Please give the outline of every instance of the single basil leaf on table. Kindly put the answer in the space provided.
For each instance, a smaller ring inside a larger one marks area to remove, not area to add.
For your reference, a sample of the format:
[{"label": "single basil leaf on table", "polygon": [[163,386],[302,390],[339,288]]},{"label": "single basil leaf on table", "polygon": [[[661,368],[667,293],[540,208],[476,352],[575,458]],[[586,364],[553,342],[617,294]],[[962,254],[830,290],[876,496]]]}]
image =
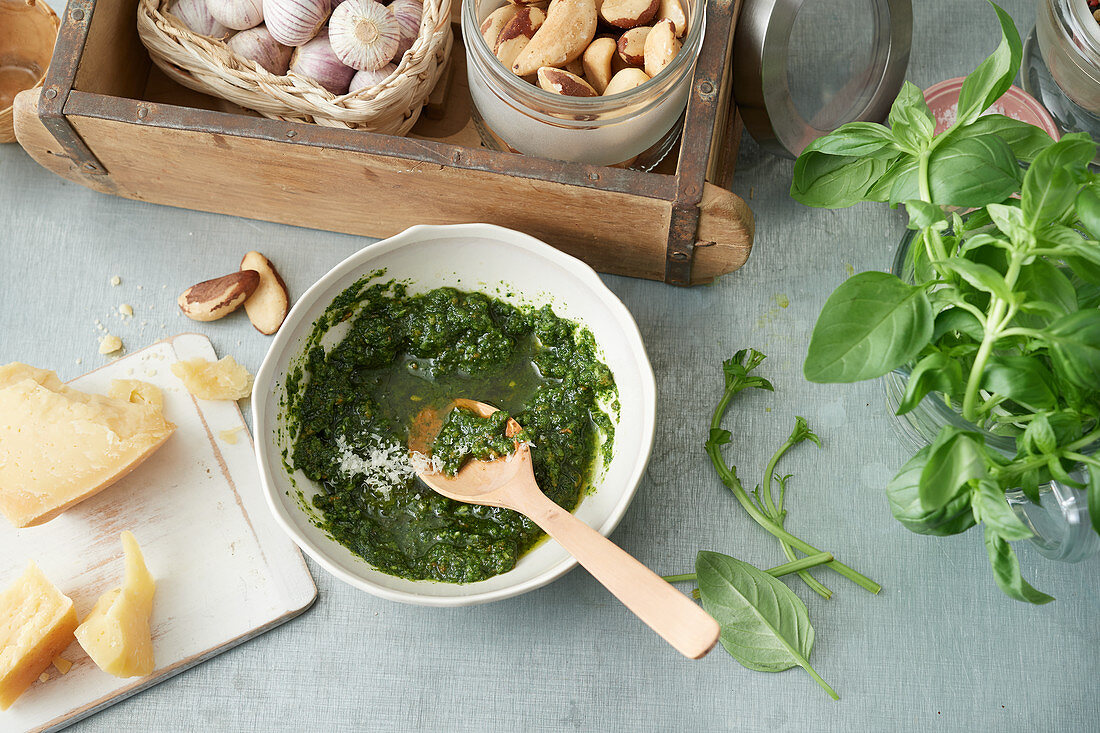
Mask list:
[{"label": "single basil leaf on table", "polygon": [[995,483],[987,479],[976,482],[977,486],[972,495],[973,508],[976,519],[995,531],[998,536],[1010,541],[1026,539],[1035,534],[1019,518],[1007,502],[1004,491]]},{"label": "single basil leaf on table", "polygon": [[927,511],[941,508],[961,494],[969,495],[969,484],[970,480],[986,478],[988,471],[988,462],[983,441],[977,433],[962,430],[950,425],[944,425],[930,449],[927,461],[921,473],[919,484],[919,496],[922,508]]},{"label": "single basil leaf on table", "polygon": [[932,151],[929,162],[929,182],[931,197],[934,203],[943,206],[980,207],[1007,199],[1020,188],[1021,172],[1018,162],[1007,144],[996,135],[987,134],[970,137],[953,138]]},{"label": "single basil leaf on table", "polygon": [[790,194],[797,201],[808,206],[822,208],[844,208],[863,201],[866,193],[888,169],[896,153],[888,151],[867,157],[861,157],[825,154],[815,151],[808,151],[799,156],[795,163]]},{"label": "single basil leaf on table", "polygon": [[1051,323],[1047,330],[1049,349],[1053,365],[1057,374],[1067,380],[1081,387],[1094,390],[1100,382],[1100,310],[1088,309],[1070,314]]},{"label": "single basil leaf on table", "polygon": [[988,108],[1007,92],[1020,66],[1022,58],[1022,43],[1017,29],[1011,17],[996,4],[990,3],[995,11],[1001,27],[1002,39],[996,50],[965,78],[959,94],[957,118],[963,126],[976,120],[983,111]]},{"label": "single basil leaf on table", "polygon": [[963,491],[942,507],[929,511],[924,509],[920,501],[919,490],[920,477],[927,462],[931,446],[925,446],[903,466],[885,488],[892,515],[907,529],[918,534],[936,536],[949,536],[964,532],[975,524],[969,495]]},{"label": "single basil leaf on table", "polygon": [[697,580],[703,608],[716,619],[721,627],[720,642],[730,655],[747,668],[758,671],[777,672],[801,665],[835,700],[837,696],[810,665],[808,659],[814,643],[814,633],[805,604],[782,582],[747,563],[716,552],[699,551],[696,561]]},{"label": "single basil leaf on table", "polygon": [[980,342],[984,335],[984,329],[976,316],[962,308],[952,307],[940,312],[935,318],[932,342],[938,342],[946,333],[957,332]]},{"label": "single basil leaf on table", "polygon": [[1022,576],[1018,560],[1014,551],[1007,541],[998,535],[988,523],[984,529],[985,544],[996,582],[1005,594],[1017,600],[1034,604],[1043,604],[1053,601],[1053,597],[1035,589]]},{"label": "single basil leaf on table", "polygon": [[907,380],[905,394],[895,414],[902,415],[915,408],[929,392],[935,391],[952,394],[963,385],[963,374],[959,362],[937,351],[927,355],[917,362]]},{"label": "single basil leaf on table", "polygon": [[960,131],[968,135],[993,134],[1004,140],[1009,146],[1017,159],[1026,162],[1033,160],[1036,155],[1054,142],[1050,135],[1039,127],[999,114],[987,114],[979,117]]},{"label": "single basil leaf on table", "polygon": [[898,145],[915,153],[924,149],[933,137],[935,128],[935,119],[928,106],[921,88],[906,80],[893,103],[888,116],[891,134]]},{"label": "single basil leaf on table", "polygon": [[933,313],[925,290],[921,287],[908,285],[892,274],[880,272],[864,272],[847,279],[828,298],[813,330],[804,367],[805,378],[814,382],[854,382],[881,376],[913,359],[930,340],[933,329]]},{"label": "single basil leaf on table", "polygon": [[955,257],[935,263],[957,274],[965,281],[975,288],[989,293],[1005,301],[1013,300],[1013,294],[1003,276],[991,267],[968,259]]},{"label": "single basil leaf on table", "polygon": [[1079,174],[1086,169],[1096,153],[1096,145],[1084,132],[1064,136],[1061,140],[1048,147],[1035,157],[1024,176],[1021,192],[1021,209],[1025,218],[1032,226],[1061,219],[1074,204],[1081,189],[1081,183],[1078,179]]},{"label": "single basil leaf on table", "polygon": [[1057,405],[1057,397],[1051,385],[1051,375],[1040,359],[1026,356],[995,353],[990,356],[982,373],[981,382],[982,389],[990,394],[1003,396],[1033,411],[1052,409]]}]

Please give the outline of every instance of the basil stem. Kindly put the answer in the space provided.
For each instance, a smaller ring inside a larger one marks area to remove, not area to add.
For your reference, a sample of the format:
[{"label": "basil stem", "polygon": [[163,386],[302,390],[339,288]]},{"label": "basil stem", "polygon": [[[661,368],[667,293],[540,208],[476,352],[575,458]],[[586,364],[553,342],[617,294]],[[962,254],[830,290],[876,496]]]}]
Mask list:
[{"label": "basil stem", "polygon": [[[827,563],[834,559],[831,553],[824,552],[806,556],[793,561],[763,571],[776,578],[795,573]],[[688,573],[678,575],[662,576],[662,579],[669,583],[697,581],[697,573]]]}]

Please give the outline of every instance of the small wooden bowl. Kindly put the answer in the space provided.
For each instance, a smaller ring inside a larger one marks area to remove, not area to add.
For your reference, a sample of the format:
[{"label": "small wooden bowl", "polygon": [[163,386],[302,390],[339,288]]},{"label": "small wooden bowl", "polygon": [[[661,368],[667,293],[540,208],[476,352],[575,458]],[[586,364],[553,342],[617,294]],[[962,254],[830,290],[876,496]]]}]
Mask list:
[{"label": "small wooden bowl", "polygon": [[0,0],[0,143],[15,142],[12,106],[15,97],[18,92],[41,85],[51,59],[59,27],[59,18],[44,2],[33,0]]}]

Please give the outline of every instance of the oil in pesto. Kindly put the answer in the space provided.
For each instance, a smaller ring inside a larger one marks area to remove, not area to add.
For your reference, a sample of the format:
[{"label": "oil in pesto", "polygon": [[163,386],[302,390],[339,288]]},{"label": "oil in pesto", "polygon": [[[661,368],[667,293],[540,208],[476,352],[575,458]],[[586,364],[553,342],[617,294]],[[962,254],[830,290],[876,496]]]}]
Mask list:
[{"label": "oil in pesto", "polygon": [[[520,308],[482,293],[443,288],[412,296],[400,281],[381,282],[381,273],[370,274],[342,293],[316,322],[304,354],[286,382],[287,427],[291,436],[289,463],[323,488],[313,499],[314,518],[333,538],[382,571],[408,579],[465,583],[479,581],[508,570],[541,538],[541,532],[530,520],[510,510],[459,503],[436,494],[416,478],[405,448],[412,419],[426,407],[444,411],[456,397],[489,402],[518,421],[535,447],[530,451],[536,479],[547,497],[571,512],[590,488],[598,462],[608,460],[614,434],[613,421],[600,405],[615,403],[615,384],[609,368],[600,361],[592,334],[574,322],[558,317],[550,307]],[[461,411],[451,410],[455,443],[439,451],[485,456],[511,451],[485,432],[480,439]],[[330,329],[345,322],[348,329],[339,342],[325,349],[321,341]]]}]

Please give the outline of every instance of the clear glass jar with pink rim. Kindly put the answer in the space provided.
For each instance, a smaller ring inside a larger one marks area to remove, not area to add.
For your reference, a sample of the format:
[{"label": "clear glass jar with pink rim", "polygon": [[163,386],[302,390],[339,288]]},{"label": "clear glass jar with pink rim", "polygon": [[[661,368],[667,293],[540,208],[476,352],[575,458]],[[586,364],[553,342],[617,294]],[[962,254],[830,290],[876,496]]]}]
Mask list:
[{"label": "clear glass jar with pink rim", "polygon": [[[1100,537],[1093,528],[1087,505],[1087,492],[1083,489],[1057,481],[1050,481],[1039,486],[1041,503],[1036,505],[1019,489],[1007,491],[1006,498],[1018,517],[1035,532],[1031,540],[1040,553],[1049,558],[1069,562],[1077,562],[1097,555],[1100,551]],[[987,445],[1007,456],[1016,455],[1016,438],[1009,432],[996,432],[965,420],[955,406],[941,393],[929,393],[913,411],[897,416],[897,409],[905,394],[911,367],[906,366],[887,374],[883,379],[887,403],[895,419],[895,425],[904,442],[915,451],[932,443],[945,424],[981,434]],[[909,230],[902,240],[895,257],[892,272],[906,282],[914,282],[912,263],[908,253],[915,233]],[[1083,484],[1089,479],[1085,468],[1069,472],[1072,479]],[[1081,451],[1088,456],[1100,451],[1099,442]]]},{"label": "clear glass jar with pink rim", "polygon": [[512,73],[495,56],[478,29],[489,14],[505,4],[505,0],[462,0],[462,31],[467,54],[467,76],[474,107],[474,121],[486,146],[547,158],[598,165],[630,164],[643,170],[657,165],[678,139],[705,28],[705,0],[683,0],[689,24],[679,52],[670,64],[650,81],[621,94],[593,97],[571,97],[548,92]]}]

